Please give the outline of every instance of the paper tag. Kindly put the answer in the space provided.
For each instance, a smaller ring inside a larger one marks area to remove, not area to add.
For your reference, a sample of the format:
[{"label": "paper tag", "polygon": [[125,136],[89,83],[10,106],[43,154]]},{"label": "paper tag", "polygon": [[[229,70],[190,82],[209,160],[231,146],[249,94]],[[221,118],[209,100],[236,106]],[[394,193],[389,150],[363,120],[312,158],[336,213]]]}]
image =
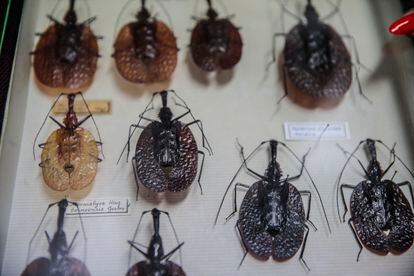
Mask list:
[{"label": "paper tag", "polygon": [[305,141],[316,140],[320,138],[320,136],[322,140],[341,140],[350,139],[350,135],[349,126],[347,122],[284,122],[285,139],[288,140]]},{"label": "paper tag", "polygon": [[[112,105],[110,100],[88,100],[86,102],[91,113],[94,114],[106,114],[111,113],[111,109]],[[66,114],[68,109],[68,105],[67,100],[66,98],[63,98],[57,102],[53,109],[53,114],[57,115],[60,114]],[[84,102],[80,100],[76,100],[74,103],[74,111],[79,114],[87,114],[89,113],[86,107]]]},{"label": "paper tag", "polygon": [[79,211],[77,207],[72,205],[69,206],[66,213],[66,216],[77,216],[80,214],[82,216],[109,216],[130,215],[129,205],[130,206],[129,200],[126,198],[122,199],[99,199],[77,202],[79,207]]}]

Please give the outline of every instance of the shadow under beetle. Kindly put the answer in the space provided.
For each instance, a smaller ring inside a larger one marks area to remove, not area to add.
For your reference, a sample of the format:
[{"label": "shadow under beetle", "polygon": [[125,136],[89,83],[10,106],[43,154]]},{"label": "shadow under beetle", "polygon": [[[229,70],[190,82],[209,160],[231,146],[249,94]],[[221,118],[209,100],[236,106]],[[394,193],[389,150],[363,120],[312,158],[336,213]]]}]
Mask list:
[{"label": "shadow under beetle", "polygon": [[[294,256],[302,245],[299,259],[306,269],[310,270],[303,257],[309,231],[307,223],[316,231],[316,227],[309,219],[312,193],[308,191],[299,191],[289,182],[300,178],[304,170],[310,176],[305,166],[306,152],[301,161],[297,156],[286,144],[276,140],[262,141],[246,158],[242,146],[240,151],[244,161],[228,186],[222,200],[217,214],[215,223],[217,222],[218,216],[227,193],[231,185],[243,167],[251,174],[260,179],[251,186],[236,182],[234,190],[234,202],[233,211],[225,220],[229,220],[237,211],[237,188],[244,188],[248,190],[241,204],[239,217],[236,226],[241,238],[245,251],[241,264],[248,252],[256,256],[267,259],[272,256],[276,260],[285,260]],[[279,144],[287,149],[301,164],[299,175],[283,177],[280,165],[277,161],[277,151]],[[255,154],[264,144],[269,144],[270,150],[270,161],[264,175],[255,172],[247,166],[247,160]],[[329,223],[318,191],[312,179],[311,180],[314,187],[318,194],[327,224],[330,232]],[[306,214],[302,200],[302,196],[308,196],[308,204]]]},{"label": "shadow under beetle", "polygon": [[[401,183],[396,183],[384,177],[394,164],[396,157],[410,173],[413,177],[413,174],[396,154],[394,148],[391,149],[380,140],[367,139],[360,142],[356,149],[351,153],[346,152],[349,156],[340,174],[337,185],[337,208],[339,218],[339,191],[341,192],[341,196],[344,209],[344,213],[342,217],[342,222],[345,222],[345,216],[348,210],[343,189],[351,189],[352,193],[350,201],[350,206],[351,216],[348,223],[360,248],[357,258],[358,262],[363,246],[363,245],[374,252],[385,255],[389,252],[400,254],[404,252],[410,248],[414,239],[414,215],[410,204],[399,187],[408,186],[410,193],[412,202],[414,202],[413,194],[411,185],[409,181],[405,181]],[[341,183],[341,178],[343,173],[351,158],[355,158],[358,162],[364,172],[366,179],[355,185]],[[392,160],[384,171],[377,159],[376,143],[380,143],[390,151],[392,155]],[[369,159],[369,165],[365,168],[355,154],[362,144],[365,144]]]},{"label": "shadow under beetle", "polygon": [[62,90],[73,92],[81,90],[85,90],[91,85],[97,66],[97,60],[100,56],[97,41],[100,37],[95,36],[89,26],[97,17],[92,17],[80,23],[77,22],[77,16],[74,8],[75,4],[75,0],[70,0],[70,6],[64,18],[64,23],[60,22],[51,15],[47,17],[54,23],[43,33],[38,33],[40,38],[36,46],[35,51],[31,52],[34,56],[33,64],[36,77],[45,86]]},{"label": "shadow under beetle", "polygon": [[[136,129],[139,128],[143,129],[140,135],[137,143],[134,157],[132,159],[132,165],[137,186],[137,198],[139,190],[139,183],[154,192],[179,192],[188,188],[193,182],[196,176],[198,167],[198,153],[202,156],[200,171],[198,178],[199,185],[202,193],[202,189],[200,181],[205,157],[204,152],[198,149],[196,141],[189,127],[194,124],[198,126],[202,135],[202,145],[211,155],[212,151],[208,141],[204,134],[203,125],[201,121],[196,119],[187,105],[173,90],[168,91],[163,91],[154,93],[144,112],[140,114],[138,123],[130,126],[129,130],[128,141],[123,150],[119,158],[118,163],[123,153],[127,148],[127,162],[130,150],[130,140]],[[186,111],[177,117],[173,117],[173,113],[167,104],[168,94],[173,94],[181,102],[175,102],[176,105],[183,107]],[[162,106],[158,115],[159,120],[152,119],[144,116],[146,113],[154,108],[153,102],[155,95],[160,95],[162,102]],[[185,124],[179,120],[188,115],[194,120]],[[145,126],[141,124],[142,119],[150,123]]]},{"label": "shadow under beetle", "polygon": [[[33,145],[33,154],[35,159],[35,145],[38,137],[47,119],[49,118],[60,127],[52,132],[48,137],[47,141],[38,145],[42,149],[40,166],[42,170],[43,177],[47,186],[56,191],[79,190],[84,189],[92,183],[97,173],[97,164],[103,160],[99,156],[98,146],[102,146],[99,130],[86,102],[81,92],[78,93],[62,94],[57,98],[48,112],[39,130],[36,135]],[[49,114],[62,96],[67,96],[68,102],[68,110],[62,124]],[[77,115],[74,109],[76,95],[80,95],[85,106],[89,114],[80,120],[78,120]],[[100,141],[96,141],[92,133],[86,129],[80,127],[90,118],[95,126]]]},{"label": "shadow under beetle", "polygon": [[358,55],[354,38],[348,34],[341,36],[330,26],[323,22],[337,13],[339,13],[341,21],[345,24],[342,16],[339,10],[340,0],[331,13],[321,19],[311,0],[307,0],[307,3],[304,14],[305,21],[286,9],[283,2],[281,2],[283,11],[301,21],[287,33],[275,33],[273,40],[273,60],[269,65],[276,61],[276,37],[285,37],[285,44],[283,52],[283,57],[282,72],[285,94],[279,101],[288,95],[288,87],[287,83],[288,79],[297,87],[299,91],[306,95],[317,98],[341,98],[348,90],[352,81],[352,70],[353,64],[349,53],[343,41],[343,38],[350,39],[356,55],[355,74],[360,94],[367,99],[363,93],[358,74],[361,67],[368,70],[360,61]]},{"label": "shadow under beetle", "polygon": [[221,69],[231,69],[241,60],[243,43],[238,28],[233,25],[229,18],[218,18],[218,14],[212,6],[211,0],[207,0],[208,7],[206,19],[196,19],[197,23],[192,32],[191,37],[190,48],[193,59],[196,65],[205,71],[213,71]]},{"label": "shadow under beetle", "polygon": [[155,208],[151,210],[143,212],[140,219],[134,237],[134,239],[138,231],[139,226],[143,217],[146,213],[151,212],[153,219],[154,233],[146,252],[145,252],[139,248],[140,244],[133,241],[128,241],[131,247],[132,247],[142,254],[146,259],[135,264],[130,268],[126,275],[128,276],[137,275],[141,276],[152,275],[186,276],[186,274],[180,266],[169,260],[172,255],[183,246],[184,242],[181,243],[167,254],[164,254],[164,250],[161,236],[160,235],[160,214],[163,213],[168,217],[178,242],[177,236],[168,213]]},{"label": "shadow under beetle", "polygon": [[[29,245],[29,252],[32,243],[44,220],[49,209],[53,206],[58,205],[59,209],[57,224],[57,230],[52,239],[46,231],[45,232],[49,245],[50,258],[41,257],[36,259],[29,264],[21,274],[23,276],[70,276],[89,276],[90,274],[85,264],[81,261],[75,258],[68,256],[74,244],[75,240],[78,235],[79,231],[77,231],[69,245],[68,245],[65,233],[63,229],[64,218],[66,210],[69,204],[71,204],[78,208],[79,217],[81,220],[79,209],[77,203],[63,199],[60,201],[49,205]],[[86,242],[86,237],[83,226],[82,219],[81,221],[82,229]]]}]

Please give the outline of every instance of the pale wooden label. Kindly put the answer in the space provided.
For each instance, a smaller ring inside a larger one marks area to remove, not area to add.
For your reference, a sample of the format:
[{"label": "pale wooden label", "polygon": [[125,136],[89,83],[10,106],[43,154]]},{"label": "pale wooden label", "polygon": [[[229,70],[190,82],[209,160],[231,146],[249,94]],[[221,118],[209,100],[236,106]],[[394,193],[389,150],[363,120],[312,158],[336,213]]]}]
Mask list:
[{"label": "pale wooden label", "polygon": [[[112,104],[110,100],[87,100],[86,102],[88,106],[91,113],[94,114],[106,114],[111,113]],[[57,115],[58,114],[65,114],[68,110],[67,98],[62,98],[62,99],[58,101],[53,109],[53,114]],[[74,104],[74,109],[77,114],[87,114],[89,113],[85,104],[82,100],[76,100]]]}]

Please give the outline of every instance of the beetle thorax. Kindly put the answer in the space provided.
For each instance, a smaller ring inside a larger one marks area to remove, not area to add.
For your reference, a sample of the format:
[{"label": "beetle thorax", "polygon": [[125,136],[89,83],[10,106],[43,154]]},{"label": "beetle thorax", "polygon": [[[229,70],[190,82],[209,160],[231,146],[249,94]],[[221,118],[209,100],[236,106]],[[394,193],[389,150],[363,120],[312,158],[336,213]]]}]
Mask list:
[{"label": "beetle thorax", "polygon": [[145,63],[148,63],[155,59],[157,55],[157,50],[155,46],[156,39],[155,36],[156,30],[156,26],[154,22],[147,18],[144,20],[139,20],[136,24],[134,29],[134,33],[135,53],[137,57]]},{"label": "beetle thorax", "polygon": [[57,56],[61,62],[65,63],[72,64],[76,63],[78,58],[78,53],[81,41],[81,32],[77,25],[66,25],[64,26],[58,27],[58,38],[56,50],[57,52]]},{"label": "beetle thorax", "polygon": [[288,189],[289,185],[286,181],[283,185],[276,186],[272,185],[273,186],[266,185],[264,189],[265,191],[263,195],[262,202],[263,206],[262,217],[262,221],[265,225],[265,229],[270,235],[275,236],[279,234],[283,229],[286,223],[287,215],[287,209]]},{"label": "beetle thorax", "polygon": [[164,255],[163,245],[161,236],[158,234],[154,234],[151,240],[150,244],[148,248],[148,257],[150,262],[156,264],[160,263],[162,258]]},{"label": "beetle thorax", "polygon": [[390,230],[390,226],[391,212],[392,212],[390,202],[391,198],[388,198],[387,189],[386,185],[382,182],[378,183],[371,183],[365,188],[365,192],[368,198],[369,203],[371,206],[370,211],[373,222],[377,227],[383,231],[387,231]]},{"label": "beetle thorax", "polygon": [[382,172],[382,169],[379,162],[378,161],[374,159],[375,160],[371,160],[368,166],[367,171],[369,180],[375,185],[376,184],[382,185],[381,184]]},{"label": "beetle thorax", "polygon": [[276,160],[272,160],[269,164],[265,172],[265,175],[269,185],[274,185],[279,186],[280,184],[280,180],[282,176],[282,171],[280,167],[280,165]]},{"label": "beetle thorax", "polygon": [[212,19],[214,20],[209,20],[208,24],[206,24],[206,28],[207,28],[206,32],[209,46],[208,47],[209,52],[211,53],[222,54],[226,52],[228,47],[229,39],[226,33],[226,28],[225,24],[223,20],[218,20]]}]

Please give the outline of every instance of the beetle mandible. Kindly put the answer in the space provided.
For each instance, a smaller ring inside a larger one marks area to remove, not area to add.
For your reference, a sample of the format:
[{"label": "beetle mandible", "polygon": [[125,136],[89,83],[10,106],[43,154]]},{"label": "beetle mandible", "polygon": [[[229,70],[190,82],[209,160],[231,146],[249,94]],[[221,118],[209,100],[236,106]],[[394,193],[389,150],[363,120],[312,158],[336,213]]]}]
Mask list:
[{"label": "beetle mandible", "polygon": [[[234,200],[233,211],[226,219],[230,219],[237,211],[237,188],[241,187],[248,190],[241,204],[239,217],[236,226],[244,246],[245,252],[241,264],[249,251],[253,255],[268,259],[271,255],[276,260],[284,260],[289,259],[295,255],[302,245],[299,259],[308,271],[309,268],[303,257],[309,231],[307,223],[317,230],[314,225],[309,219],[312,193],[308,191],[299,191],[289,182],[300,178],[304,170],[310,176],[305,166],[306,152],[301,161],[297,156],[285,143],[276,140],[262,141],[246,158],[242,145],[240,150],[244,161],[228,186],[221,202],[216,218],[216,222],[226,195],[235,179],[244,166],[249,173],[260,179],[251,186],[241,183],[236,183],[234,189]],[[287,149],[301,165],[299,175],[283,177],[282,171],[277,159],[277,149],[279,145]],[[258,173],[248,167],[246,162],[252,156],[265,144],[269,144],[270,152],[270,161],[264,175]],[[311,178],[312,183],[317,192],[329,230],[330,228],[323,204],[316,186]],[[302,196],[308,196],[308,206],[306,214],[302,200]]]},{"label": "beetle mandible", "polygon": [[[409,249],[414,240],[414,215],[410,204],[400,188],[404,186],[408,186],[410,192],[412,203],[414,199],[411,184],[408,180],[398,184],[391,180],[383,178],[394,164],[396,157],[410,173],[413,177],[414,175],[396,154],[394,148],[395,146],[391,149],[380,140],[367,139],[360,142],[354,151],[350,153],[338,179],[337,188],[337,207],[339,218],[339,191],[341,192],[341,196],[344,207],[344,213],[342,217],[342,222],[345,222],[345,216],[348,210],[344,193],[345,188],[352,190],[350,205],[351,216],[348,223],[360,248],[357,257],[358,262],[364,244],[364,246],[376,252],[383,254],[390,252],[400,254]],[[355,158],[358,162],[364,172],[366,179],[355,185],[340,183],[343,173],[351,158]],[[386,169],[383,170],[377,158],[376,143],[382,144],[392,153],[392,160]],[[369,163],[366,169],[361,161],[355,155],[356,151],[365,143],[369,158]]]}]

